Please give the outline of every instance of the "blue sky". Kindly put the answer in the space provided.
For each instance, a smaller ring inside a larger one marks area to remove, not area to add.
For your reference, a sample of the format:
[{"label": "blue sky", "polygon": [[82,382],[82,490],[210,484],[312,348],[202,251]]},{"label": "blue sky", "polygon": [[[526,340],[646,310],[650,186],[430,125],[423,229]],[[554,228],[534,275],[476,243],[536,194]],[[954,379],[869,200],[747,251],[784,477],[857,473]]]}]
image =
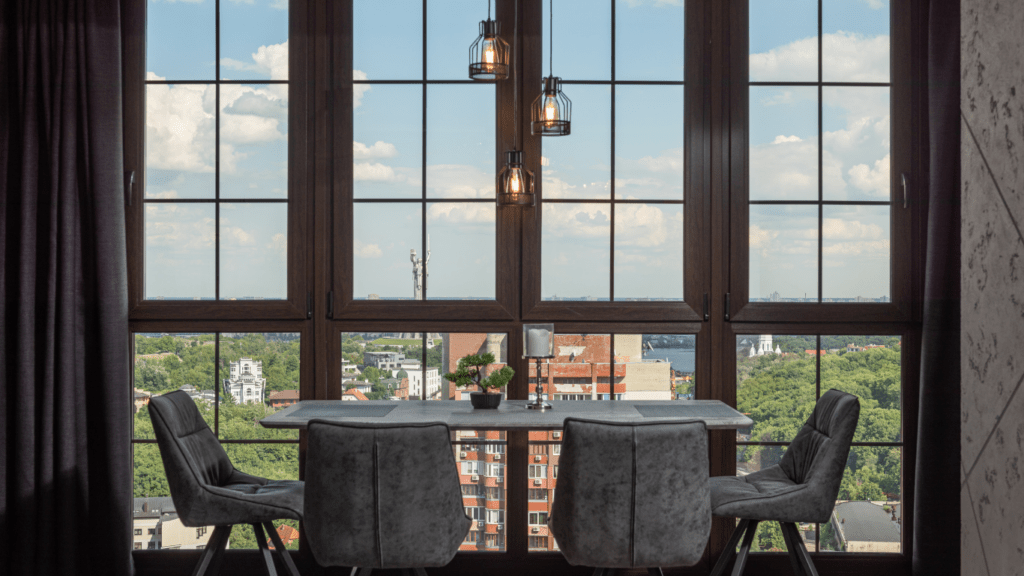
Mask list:
[{"label": "blue sky", "polygon": [[[541,178],[548,198],[608,199],[613,164],[617,197],[642,200],[681,199],[683,191],[683,87],[615,87],[615,154],[611,158],[611,87],[571,85],[564,88],[573,103],[573,135],[544,139]],[[288,79],[286,0],[221,0],[221,78],[254,82],[221,87],[221,198],[285,198],[287,177],[287,86],[261,83]],[[616,252],[616,298],[682,298],[683,206],[645,203],[616,206],[614,247],[611,243],[611,204],[564,203],[544,206],[542,285],[543,297],[609,297],[609,254]],[[427,90],[426,182],[428,197],[461,200],[494,198],[494,85],[430,85]],[[420,198],[423,174],[421,85],[357,85],[354,116],[355,196],[362,199]],[[147,197],[212,199],[214,192],[214,85],[150,85],[147,100]],[[817,200],[817,88],[751,87],[751,198]],[[831,200],[888,200],[889,89],[873,88],[826,88],[823,94],[824,198]],[[429,203],[425,211],[431,246],[429,297],[494,297],[495,208],[488,202]],[[184,297],[214,295],[213,206],[176,204],[147,207],[147,296]],[[285,297],[285,205],[236,202],[221,205],[221,297]],[[751,296],[817,294],[817,209],[788,206],[751,208]],[[421,254],[422,216],[420,204],[359,203],[355,209],[355,296],[412,297],[411,248]],[[888,208],[826,207],[823,286],[825,298],[888,295]],[[422,12],[419,0],[356,0],[354,11],[354,75],[361,80],[422,79]],[[683,0],[616,0],[616,78],[624,80],[683,80]],[[808,0],[751,0],[751,78],[763,82],[817,80],[816,2]],[[149,0],[148,77],[172,80],[212,80],[217,74],[213,0]],[[825,0],[823,16],[824,80],[888,82],[888,0]],[[611,2],[557,0],[554,7],[554,73],[568,80],[609,80],[611,73]],[[484,0],[430,0],[428,10],[427,79],[465,79],[469,47],[488,8]],[[544,30],[544,74],[549,71]]]}]

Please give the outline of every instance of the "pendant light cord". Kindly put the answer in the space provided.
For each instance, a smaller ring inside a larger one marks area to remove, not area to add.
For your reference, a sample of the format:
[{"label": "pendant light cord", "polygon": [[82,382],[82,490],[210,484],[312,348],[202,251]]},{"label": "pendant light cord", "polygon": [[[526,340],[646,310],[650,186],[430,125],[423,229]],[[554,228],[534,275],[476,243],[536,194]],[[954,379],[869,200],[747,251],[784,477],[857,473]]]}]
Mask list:
[{"label": "pendant light cord", "polygon": [[513,130],[514,134],[514,149],[518,150],[519,123],[517,106],[518,94],[517,78],[518,56],[517,50],[518,34],[518,0],[516,0],[514,7],[515,12],[514,21],[513,52],[512,56],[516,59],[512,62],[513,66],[513,83],[514,105],[514,111],[513,118],[514,126]]},{"label": "pendant light cord", "polygon": [[549,76],[553,76],[553,0],[549,0]]},{"label": "pendant light cord", "polygon": [[488,20],[491,20],[491,0],[488,0]]}]

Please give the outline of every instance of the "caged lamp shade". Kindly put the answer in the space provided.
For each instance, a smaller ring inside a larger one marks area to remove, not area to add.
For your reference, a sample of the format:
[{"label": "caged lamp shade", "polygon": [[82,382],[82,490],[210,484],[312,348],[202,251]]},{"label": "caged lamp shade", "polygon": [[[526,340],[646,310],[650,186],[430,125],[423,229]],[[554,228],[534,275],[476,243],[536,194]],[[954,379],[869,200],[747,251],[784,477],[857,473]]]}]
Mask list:
[{"label": "caged lamp shade", "polygon": [[500,27],[498,23],[490,19],[479,22],[480,32],[478,37],[470,47],[469,52],[469,77],[474,80],[487,81],[493,81],[502,80],[508,78],[510,55],[509,45],[499,35]]},{"label": "caged lamp shade", "polygon": [[496,199],[499,206],[508,205],[533,206],[535,202],[534,185],[534,174],[523,166],[523,152],[518,150],[506,151],[506,164],[498,175],[498,193]]},{"label": "caged lamp shade", "polygon": [[561,78],[550,76],[544,78],[544,87],[542,92],[534,101],[531,106],[531,130],[533,135],[552,136],[560,136],[569,135],[571,131],[571,102],[564,94],[561,89]]}]

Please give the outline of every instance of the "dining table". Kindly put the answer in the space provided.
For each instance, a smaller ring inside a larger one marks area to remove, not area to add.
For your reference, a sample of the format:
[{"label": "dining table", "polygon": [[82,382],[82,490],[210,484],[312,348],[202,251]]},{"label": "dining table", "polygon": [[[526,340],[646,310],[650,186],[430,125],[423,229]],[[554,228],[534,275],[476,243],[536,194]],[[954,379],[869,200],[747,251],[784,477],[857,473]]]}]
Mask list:
[{"label": "dining table", "polygon": [[719,400],[615,400],[603,401],[551,400],[549,410],[529,410],[530,400],[503,400],[497,409],[474,409],[469,401],[444,400],[440,401],[404,401],[382,400],[370,401],[306,400],[295,403],[259,421],[262,426],[273,429],[305,429],[311,420],[324,420],[336,422],[391,424],[416,424],[441,421],[454,430],[535,431],[562,429],[567,417],[627,423],[670,421],[704,421],[709,430],[733,430],[751,427],[753,420]]}]

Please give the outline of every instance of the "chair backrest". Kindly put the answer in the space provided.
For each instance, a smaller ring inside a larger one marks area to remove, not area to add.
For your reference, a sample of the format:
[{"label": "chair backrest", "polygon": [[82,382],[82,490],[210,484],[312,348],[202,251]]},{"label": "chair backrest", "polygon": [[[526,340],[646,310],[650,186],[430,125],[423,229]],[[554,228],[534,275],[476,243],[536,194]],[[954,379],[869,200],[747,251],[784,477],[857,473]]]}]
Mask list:
[{"label": "chair backrest", "polygon": [[200,414],[192,398],[182,391],[175,391],[159,396],[154,396],[149,403],[149,410],[176,511],[186,525],[192,525],[193,506],[199,506],[204,492],[202,485],[220,486],[232,475],[234,468],[220,443]]},{"label": "chair backrest", "polygon": [[699,561],[706,546],[711,525],[707,432],[704,422],[613,423],[567,418],[559,461],[559,473],[549,525],[569,564],[609,568],[688,566]]},{"label": "chair backrest", "polygon": [[832,389],[821,396],[808,420],[795,437],[778,465],[790,479],[799,484],[815,484],[819,491],[824,506],[831,510],[842,479],[854,433],[858,424],[860,407],[859,399],[851,394]]},{"label": "chair backrest", "polygon": [[372,568],[407,568],[444,566],[451,561],[468,532],[471,522],[464,510],[459,476],[451,445],[450,429],[443,423],[393,426],[343,423],[313,420],[308,423],[307,457],[305,467],[304,534],[318,563],[324,566],[350,566]]}]

